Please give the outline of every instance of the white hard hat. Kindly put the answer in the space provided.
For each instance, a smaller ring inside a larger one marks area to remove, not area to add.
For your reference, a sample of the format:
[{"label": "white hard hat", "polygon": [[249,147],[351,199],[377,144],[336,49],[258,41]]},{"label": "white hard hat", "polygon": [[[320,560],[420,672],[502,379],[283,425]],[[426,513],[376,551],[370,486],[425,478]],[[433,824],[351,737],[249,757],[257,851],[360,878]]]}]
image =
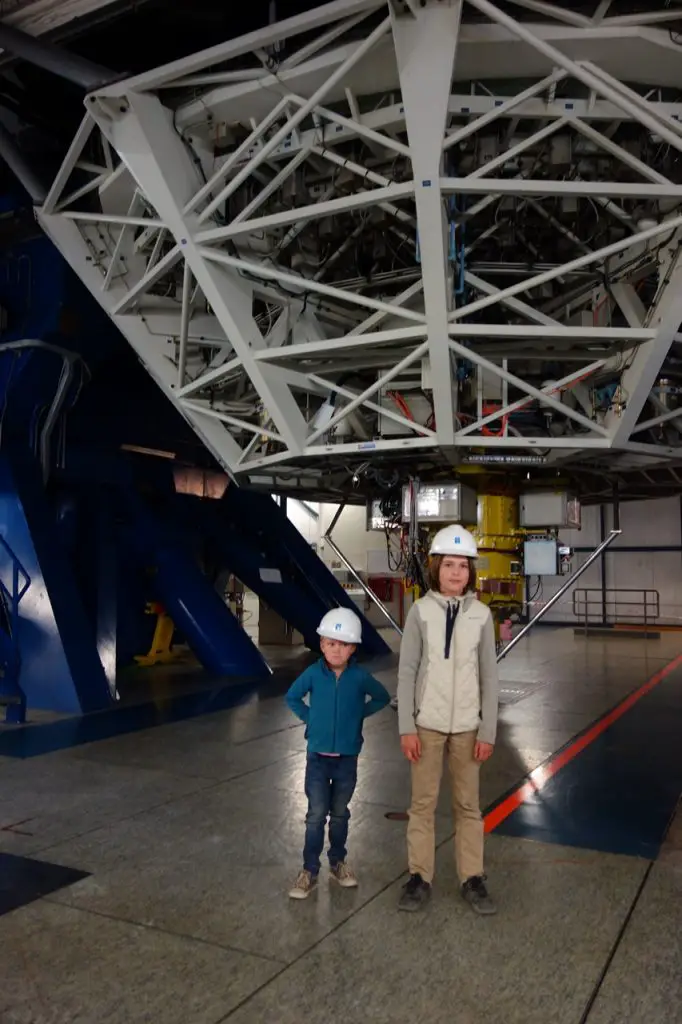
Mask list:
[{"label": "white hard hat", "polygon": [[361,621],[357,614],[348,608],[337,608],[324,615],[317,629],[317,633],[322,637],[339,640],[351,644],[360,644],[362,636],[362,626]]},{"label": "white hard hat", "polygon": [[452,525],[439,530],[432,540],[429,555],[447,555],[473,558],[477,557],[477,547],[475,539],[470,532],[458,525]]}]

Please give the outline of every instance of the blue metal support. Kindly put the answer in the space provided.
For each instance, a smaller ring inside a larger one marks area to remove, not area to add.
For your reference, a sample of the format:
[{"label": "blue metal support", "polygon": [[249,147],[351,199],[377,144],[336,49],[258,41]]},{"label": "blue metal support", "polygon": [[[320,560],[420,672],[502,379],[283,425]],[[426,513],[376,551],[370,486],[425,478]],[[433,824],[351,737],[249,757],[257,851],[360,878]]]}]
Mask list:
[{"label": "blue metal support", "polygon": [[124,492],[123,497],[133,528],[126,536],[140,558],[152,567],[154,574],[153,589],[174,623],[182,632],[191,648],[206,669],[220,676],[245,677],[265,677],[270,675],[270,669],[263,657],[196,563],[185,544],[185,538],[174,531],[151,512],[139,496],[131,492]]},{"label": "blue metal support", "polygon": [[20,684],[21,661],[18,637],[19,627],[19,605],[31,584],[31,579],[9,544],[4,537],[0,536],[0,545],[11,567],[11,587],[7,586],[0,576],[0,590],[5,620],[0,628],[0,668],[2,675],[0,682],[0,705],[6,705],[5,722],[10,723],[24,723],[26,714],[26,697]]},{"label": "blue metal support", "polygon": [[[325,612],[335,607],[348,607],[358,611],[354,602],[279,506],[266,494],[231,485],[221,501],[200,502],[194,506],[185,503],[185,509],[194,507],[205,529],[220,549],[226,564],[242,582],[258,594],[287,622],[300,632],[311,649],[318,648],[317,626]],[[371,657],[389,654],[390,647],[366,618],[360,613],[363,620],[363,652]],[[192,518],[185,513],[184,521],[190,524]]]},{"label": "blue metal support", "polygon": [[[33,583],[22,595],[21,612],[17,617],[15,637],[21,657],[21,685],[28,707],[77,714],[106,709],[112,703],[105,675],[98,656],[93,634],[67,551],[61,540],[42,482],[40,468],[35,460],[22,453],[11,452],[0,457],[0,534],[10,539],[12,551]],[[9,573],[11,560],[4,548],[0,546],[0,572]]]},{"label": "blue metal support", "polygon": [[117,699],[118,695],[116,684],[117,661],[118,563],[113,495],[106,489],[98,489],[93,502],[94,507],[93,512],[95,541],[96,599],[96,642],[98,654],[104,670],[112,697]]}]

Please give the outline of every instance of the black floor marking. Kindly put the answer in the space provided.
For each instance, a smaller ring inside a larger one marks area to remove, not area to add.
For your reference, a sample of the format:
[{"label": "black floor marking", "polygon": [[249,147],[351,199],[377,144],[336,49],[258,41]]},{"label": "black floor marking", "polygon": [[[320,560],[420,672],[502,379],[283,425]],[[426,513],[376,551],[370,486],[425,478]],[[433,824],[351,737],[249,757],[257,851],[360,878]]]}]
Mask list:
[{"label": "black floor marking", "polygon": [[0,917],[90,876],[89,873],[39,860],[0,852]]}]

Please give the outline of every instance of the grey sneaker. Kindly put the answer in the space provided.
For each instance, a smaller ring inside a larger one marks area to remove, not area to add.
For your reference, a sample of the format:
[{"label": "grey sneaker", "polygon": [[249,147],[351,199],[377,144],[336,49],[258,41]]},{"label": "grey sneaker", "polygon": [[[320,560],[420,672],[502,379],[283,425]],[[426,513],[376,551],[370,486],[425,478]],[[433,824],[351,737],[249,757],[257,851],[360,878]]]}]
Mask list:
[{"label": "grey sneaker", "polygon": [[431,885],[423,880],[420,874],[413,874],[403,888],[403,893],[399,902],[398,909],[402,911],[411,912],[416,912],[422,909],[429,902],[431,895]]},{"label": "grey sneaker", "polygon": [[313,891],[317,885],[317,879],[308,870],[301,871],[292,887],[289,891],[289,898],[300,900],[306,899]]},{"label": "grey sneaker", "polygon": [[330,868],[330,875],[342,888],[354,888],[358,886],[358,881],[355,875],[345,862],[340,862]]},{"label": "grey sneaker", "polygon": [[461,894],[463,898],[471,907],[475,912],[481,915],[494,915],[497,911],[495,904],[489,894],[485,883],[487,878],[484,876],[474,876],[466,881],[461,888]]}]

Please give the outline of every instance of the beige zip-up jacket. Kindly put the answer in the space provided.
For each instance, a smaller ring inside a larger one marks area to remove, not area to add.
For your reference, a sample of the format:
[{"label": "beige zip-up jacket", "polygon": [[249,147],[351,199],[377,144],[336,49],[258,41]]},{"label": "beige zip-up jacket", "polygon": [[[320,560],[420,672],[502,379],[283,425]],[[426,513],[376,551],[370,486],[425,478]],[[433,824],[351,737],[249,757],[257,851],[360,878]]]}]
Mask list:
[{"label": "beige zip-up jacket", "polygon": [[[407,617],[400,650],[398,681],[398,700],[399,730],[401,735],[416,733],[416,726],[443,733],[457,733],[477,730],[479,740],[494,744],[496,738],[499,698],[499,689],[494,628],[490,610],[469,592],[461,598],[449,599],[434,591],[430,591],[414,604]],[[445,658],[447,604],[458,606],[449,655]]]}]

